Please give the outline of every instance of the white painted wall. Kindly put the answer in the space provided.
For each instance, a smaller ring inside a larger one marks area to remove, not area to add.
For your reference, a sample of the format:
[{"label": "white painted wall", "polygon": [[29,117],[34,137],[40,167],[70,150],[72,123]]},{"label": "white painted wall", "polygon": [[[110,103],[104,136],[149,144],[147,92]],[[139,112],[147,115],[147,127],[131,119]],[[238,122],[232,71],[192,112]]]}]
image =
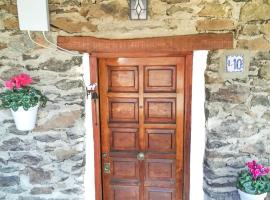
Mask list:
[{"label": "white painted wall", "polygon": [[204,200],[203,183],[203,162],[205,146],[205,114],[204,110],[205,96],[205,84],[204,73],[206,68],[207,58],[208,51],[194,51],[193,58],[193,68],[192,91],[192,113],[191,136],[191,148],[190,173],[191,171],[190,178],[190,200]]},{"label": "white painted wall", "polygon": [[[205,145],[205,117],[204,113],[205,91],[205,87],[204,72],[206,68],[206,64],[208,51],[194,51],[193,58],[193,64],[192,107],[192,113],[191,136],[191,155],[190,196],[190,200],[203,200],[204,193],[203,192],[203,161]],[[86,160],[85,183],[85,200],[95,200],[94,174],[94,155],[93,134],[92,129],[91,100],[86,99],[86,118],[85,122],[86,130]],[[84,74],[87,76],[89,72],[86,67]],[[87,63],[87,59],[85,58],[85,62]]]},{"label": "white painted wall", "polygon": [[[87,200],[94,200],[95,198],[95,188],[94,161],[94,147],[92,123],[92,110],[91,99],[89,96],[88,100],[86,97],[85,102],[85,126],[86,130],[85,141],[86,148],[85,146],[86,156],[86,162],[84,179],[85,185],[85,195],[84,199]],[[90,71],[89,62],[90,64],[89,58],[89,54],[85,53],[83,56],[82,66],[83,70],[83,75],[84,81],[86,86],[89,86],[91,82],[90,81]]]}]

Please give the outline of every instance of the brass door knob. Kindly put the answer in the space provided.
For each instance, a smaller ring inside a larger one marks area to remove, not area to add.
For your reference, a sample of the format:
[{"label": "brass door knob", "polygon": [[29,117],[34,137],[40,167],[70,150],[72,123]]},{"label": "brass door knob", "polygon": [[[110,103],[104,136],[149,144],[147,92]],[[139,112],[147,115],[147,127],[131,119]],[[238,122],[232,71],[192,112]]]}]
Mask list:
[{"label": "brass door knob", "polygon": [[137,159],[141,161],[145,159],[145,156],[143,152],[141,152],[137,154]]}]

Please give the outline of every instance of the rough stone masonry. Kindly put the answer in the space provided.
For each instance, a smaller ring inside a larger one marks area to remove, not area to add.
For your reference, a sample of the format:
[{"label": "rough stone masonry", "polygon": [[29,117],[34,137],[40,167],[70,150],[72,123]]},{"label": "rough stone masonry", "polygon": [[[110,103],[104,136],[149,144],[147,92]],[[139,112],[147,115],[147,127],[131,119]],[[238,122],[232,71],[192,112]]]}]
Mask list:
[{"label": "rough stone masonry", "polygon": [[[205,73],[206,81],[206,120],[207,138],[204,167],[204,188],[206,200],[239,200],[234,185],[237,172],[242,168],[245,161],[251,158],[255,158],[269,165],[269,140],[270,134],[269,127],[270,111],[269,107],[270,58],[270,22],[270,1],[264,0],[149,0],[149,19],[145,21],[132,21],[128,19],[128,0],[49,0],[51,30],[48,36],[54,43],[57,35],[83,35],[108,38],[135,38],[176,35],[184,35],[202,33],[217,33],[232,32],[234,36],[234,47],[242,49],[249,49],[252,56],[248,77],[243,79],[224,80],[218,75],[219,59],[222,51],[209,52],[207,69]],[[9,111],[0,111],[0,200],[78,200],[83,199],[83,177],[85,161],[84,135],[85,131],[83,127],[84,115],[84,94],[82,86],[82,70],[80,66],[80,58],[63,54],[56,50],[39,48],[30,41],[25,32],[19,31],[16,5],[16,0],[0,0],[0,82],[20,72],[26,72],[33,76],[36,86],[44,92],[50,99],[46,108],[40,110],[38,118],[38,127],[32,132],[17,132]],[[33,33],[34,40],[46,45],[40,33]],[[0,91],[4,87],[0,83]]]},{"label": "rough stone masonry", "polygon": [[209,53],[208,60],[208,66],[205,73],[206,85],[206,119],[207,139],[204,164],[204,189],[206,199],[215,199],[234,200],[239,199],[235,186],[237,174],[243,167],[248,160],[256,159],[269,166],[269,161],[270,148],[269,144],[270,132],[270,124],[269,122],[270,112],[269,108],[270,104],[269,98],[270,94],[270,90],[269,86],[270,82],[270,52],[253,52],[249,72],[247,77],[241,79],[223,80],[218,72],[219,68],[219,58],[221,54],[221,50]]}]

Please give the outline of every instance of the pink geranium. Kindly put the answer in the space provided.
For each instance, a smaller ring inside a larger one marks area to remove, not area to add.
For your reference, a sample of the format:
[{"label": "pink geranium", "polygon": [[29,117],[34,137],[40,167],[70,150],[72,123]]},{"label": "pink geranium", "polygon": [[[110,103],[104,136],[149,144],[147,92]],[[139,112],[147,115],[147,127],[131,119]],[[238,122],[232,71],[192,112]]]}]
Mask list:
[{"label": "pink geranium", "polygon": [[9,89],[10,90],[12,90],[13,89],[15,85],[14,84],[11,80],[7,80],[9,81],[5,81],[5,87]]},{"label": "pink geranium", "polygon": [[17,89],[30,85],[32,83],[32,79],[28,74],[22,73],[21,74],[14,76],[9,80],[5,81],[5,86],[10,90],[12,90],[15,86]]},{"label": "pink geranium", "polygon": [[249,162],[248,161],[246,165],[248,166],[249,170],[252,175],[252,176],[255,181],[258,177],[263,176],[269,174],[270,170],[270,168],[268,167],[263,166],[262,164],[258,164],[254,159],[253,161]]}]

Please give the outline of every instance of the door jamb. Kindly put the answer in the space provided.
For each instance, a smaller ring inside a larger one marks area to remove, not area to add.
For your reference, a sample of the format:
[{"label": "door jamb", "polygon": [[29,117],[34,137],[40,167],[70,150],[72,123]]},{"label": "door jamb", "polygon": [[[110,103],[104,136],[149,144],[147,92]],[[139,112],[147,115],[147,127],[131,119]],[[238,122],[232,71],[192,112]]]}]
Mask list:
[{"label": "door jamb", "polygon": [[[191,121],[191,112],[192,78],[192,65],[193,53],[190,51],[176,54],[164,53],[137,53],[134,55],[130,54],[108,53],[92,53],[90,57],[90,62],[91,82],[98,82],[98,59],[102,58],[125,57],[158,57],[162,56],[167,57],[171,56],[177,57],[184,56],[186,61],[185,66],[185,77],[184,112],[185,110],[184,117],[184,132],[183,139],[184,143],[183,148],[184,155],[183,172],[183,200],[189,200],[190,180],[190,155]],[[101,148],[101,143],[100,122],[99,103],[92,101],[92,112],[93,128],[94,146],[94,150],[95,182],[95,194],[96,200],[102,200],[102,179]]]}]

